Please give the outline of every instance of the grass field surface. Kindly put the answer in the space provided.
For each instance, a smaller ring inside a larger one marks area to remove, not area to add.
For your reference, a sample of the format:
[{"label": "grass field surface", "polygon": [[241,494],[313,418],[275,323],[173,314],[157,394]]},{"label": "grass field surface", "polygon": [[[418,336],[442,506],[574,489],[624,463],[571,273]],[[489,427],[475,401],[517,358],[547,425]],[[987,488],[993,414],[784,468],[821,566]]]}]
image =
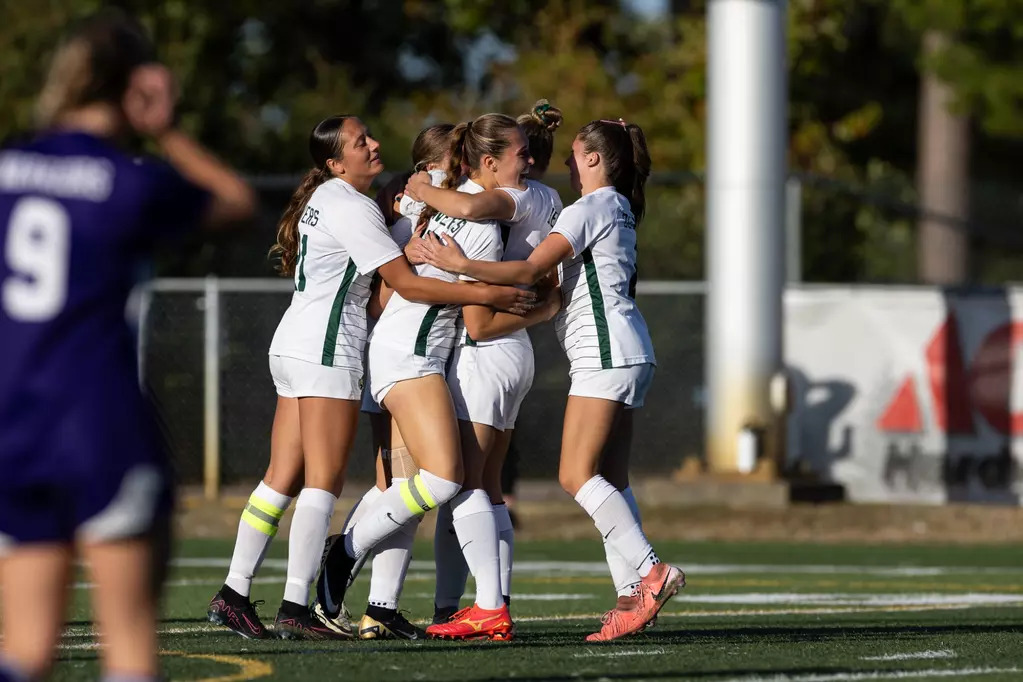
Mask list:
[{"label": "grass field surface", "polygon": [[[763,543],[656,543],[662,557],[687,571],[688,588],[666,606],[654,629],[610,644],[589,645],[582,638],[599,627],[599,615],[613,604],[614,596],[598,541],[517,543],[512,609],[517,625],[515,641],[505,643],[248,641],[205,622],[205,607],[225,576],[231,548],[230,541],[190,540],[179,543],[167,587],[162,625],[165,673],[173,680],[232,682],[238,680],[415,680],[444,682],[468,680],[691,680],[749,682],[852,682],[862,680],[1023,680],[1023,547],[869,547]],[[85,581],[75,584],[71,619],[55,672],[55,680],[96,679],[98,653],[86,609],[90,586]],[[432,614],[433,568],[429,543],[418,545],[401,604],[413,621],[425,622]],[[253,588],[253,598],[267,601],[259,610],[265,623],[272,621],[283,590],[286,544],[277,542]],[[351,590],[348,605],[359,614],[365,603],[368,573]]]}]

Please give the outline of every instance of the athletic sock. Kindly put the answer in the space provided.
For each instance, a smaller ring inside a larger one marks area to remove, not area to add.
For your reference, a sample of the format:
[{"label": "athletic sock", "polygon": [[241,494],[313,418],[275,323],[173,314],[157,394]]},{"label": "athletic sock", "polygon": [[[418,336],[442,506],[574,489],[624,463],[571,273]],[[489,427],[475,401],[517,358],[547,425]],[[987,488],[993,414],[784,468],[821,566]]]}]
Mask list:
[{"label": "athletic sock", "polygon": [[[397,607],[411,559],[413,541],[422,517],[415,517],[396,532],[378,544],[373,557],[368,601],[370,606],[394,611]],[[402,483],[407,479],[392,479],[394,485]]]},{"label": "athletic sock", "polygon": [[309,599],[309,590],[318,570],[331,519],[337,499],[334,495],[324,489],[304,488],[298,496],[289,539],[288,563],[284,599],[299,604],[307,604]]},{"label": "athletic sock", "polygon": [[358,560],[384,539],[415,518],[421,518],[428,511],[446,502],[456,495],[462,486],[458,483],[446,480],[422,469],[417,475],[398,485],[393,484],[377,498],[364,515],[345,536],[345,547],[349,556]]},{"label": "athletic sock", "polygon": [[371,506],[375,500],[379,498],[383,493],[375,484],[359,499],[349,512],[344,523],[342,533],[346,533],[361,519]]},{"label": "athletic sock", "polygon": [[[631,596],[635,588],[641,581],[641,577],[637,570],[629,564],[629,562],[616,551],[607,540],[604,540],[605,555],[612,579],[618,596]],[[621,492],[636,522],[641,525],[641,520],[638,507],[632,489],[629,487]]]},{"label": "athletic sock", "polygon": [[382,621],[394,616],[397,613],[396,608],[389,608],[375,605],[371,603],[367,607],[365,611],[365,615],[378,621]]},{"label": "athletic sock", "polygon": [[[371,507],[374,501],[384,493],[374,485],[362,497],[353,507],[350,511],[343,526],[342,534],[348,533],[351,529],[365,514]],[[369,556],[368,554],[360,558],[353,566],[349,576],[348,585],[350,586],[354,582],[364,566]]]},{"label": "athletic sock", "polygon": [[434,604],[439,609],[458,607],[461,598],[464,593],[470,569],[462,552],[452,521],[451,502],[438,507],[437,521],[434,536],[434,551],[436,574],[436,580]]},{"label": "athletic sock", "polygon": [[476,605],[483,609],[491,610],[501,608],[504,603],[501,590],[500,569],[500,559],[498,545],[498,535],[493,508],[485,491],[478,489],[460,492],[451,502],[453,524],[463,554],[475,580],[476,586]]},{"label": "athletic sock", "polygon": [[253,577],[259,570],[271,542],[278,530],[280,520],[293,498],[276,491],[261,481],[250,496],[240,518],[236,540],[228,574],[225,584],[242,597],[248,598]]},{"label": "athletic sock", "polygon": [[499,537],[499,545],[501,580],[501,590],[506,603],[510,603],[511,589],[511,579],[513,562],[514,530],[510,515],[506,504],[502,503],[493,506]]},{"label": "athletic sock", "polygon": [[625,558],[629,565],[636,569],[641,577],[645,577],[659,561],[657,556],[632,513],[624,496],[602,476],[596,475],[584,484],[575,496],[576,500],[593,520],[596,527],[603,537],[619,555]]}]

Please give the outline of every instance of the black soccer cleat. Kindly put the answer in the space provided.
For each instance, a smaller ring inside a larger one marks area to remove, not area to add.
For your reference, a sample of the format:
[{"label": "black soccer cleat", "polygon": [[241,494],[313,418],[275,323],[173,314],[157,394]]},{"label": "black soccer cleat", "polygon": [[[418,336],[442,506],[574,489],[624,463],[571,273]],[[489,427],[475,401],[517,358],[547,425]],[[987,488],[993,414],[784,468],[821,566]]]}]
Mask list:
[{"label": "black soccer cleat", "polygon": [[340,616],[351,573],[356,562],[354,558],[350,557],[345,548],[344,535],[336,534],[327,538],[321,560],[320,570],[316,583],[316,595],[320,613],[326,620],[333,621]]},{"label": "black soccer cleat", "polygon": [[425,631],[417,627],[407,620],[402,613],[390,610],[374,610],[372,614],[368,611],[362,618],[359,624],[358,636],[362,639],[389,639],[418,640],[427,638]]},{"label": "black soccer cleat", "polygon": [[263,624],[256,613],[255,606],[263,604],[263,600],[252,602],[225,585],[218,591],[209,604],[207,615],[209,622],[225,627],[247,639],[266,639],[272,636]]},{"label": "black soccer cleat", "polygon": [[274,627],[275,633],[280,639],[289,640],[344,640],[351,639],[353,635],[340,632],[319,620],[307,606],[295,604],[286,601],[283,602],[275,620]]},{"label": "black soccer cleat", "polygon": [[432,624],[437,625],[449,622],[455,615],[462,610],[457,606],[449,607],[439,607],[435,605],[435,609]]}]

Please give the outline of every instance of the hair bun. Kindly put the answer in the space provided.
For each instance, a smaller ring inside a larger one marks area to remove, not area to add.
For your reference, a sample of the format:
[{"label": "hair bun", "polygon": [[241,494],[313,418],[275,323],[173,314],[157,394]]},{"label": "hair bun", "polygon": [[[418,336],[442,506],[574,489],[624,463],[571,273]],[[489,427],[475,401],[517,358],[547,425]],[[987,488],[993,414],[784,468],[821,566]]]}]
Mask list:
[{"label": "hair bun", "polygon": [[563,117],[560,110],[552,106],[547,99],[540,99],[536,103],[530,113],[533,118],[549,131],[553,133],[561,125]]}]

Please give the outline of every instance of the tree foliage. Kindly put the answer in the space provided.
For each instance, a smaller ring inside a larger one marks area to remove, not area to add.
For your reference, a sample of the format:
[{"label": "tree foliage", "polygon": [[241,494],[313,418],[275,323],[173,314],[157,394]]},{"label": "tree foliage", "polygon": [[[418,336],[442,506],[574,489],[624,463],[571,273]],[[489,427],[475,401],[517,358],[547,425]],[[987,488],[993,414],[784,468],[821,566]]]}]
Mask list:
[{"label": "tree foliage", "polygon": [[[362,115],[382,142],[385,162],[395,172],[407,166],[411,140],[421,127],[435,121],[461,121],[488,111],[524,112],[540,97],[549,98],[566,113],[551,173],[562,173],[573,131],[593,118],[623,118],[640,124],[646,133],[656,171],[675,171],[679,180],[651,187],[648,217],[641,229],[644,277],[701,277],[703,269],[703,195],[697,178],[705,163],[706,4],[703,0],[673,1],[671,15],[652,21],[634,15],[618,0],[311,0],[299,3],[120,0],[118,4],[139,16],[154,34],[161,56],[180,78],[182,125],[234,164],[253,173],[295,174],[307,166],[307,130],[325,115],[342,112]],[[912,280],[913,219],[904,206],[912,202],[918,68],[930,68],[955,86],[959,105],[976,117],[987,152],[977,161],[975,175],[1001,183],[1019,181],[1019,166],[1010,156],[1023,133],[1023,16],[1015,0],[789,0],[790,167],[808,180],[803,196],[805,273],[810,280]],[[0,138],[29,128],[33,101],[56,39],[68,22],[105,4],[97,0],[16,0],[6,3],[0,33]],[[934,63],[918,64],[920,33],[937,26],[958,38]]]}]

